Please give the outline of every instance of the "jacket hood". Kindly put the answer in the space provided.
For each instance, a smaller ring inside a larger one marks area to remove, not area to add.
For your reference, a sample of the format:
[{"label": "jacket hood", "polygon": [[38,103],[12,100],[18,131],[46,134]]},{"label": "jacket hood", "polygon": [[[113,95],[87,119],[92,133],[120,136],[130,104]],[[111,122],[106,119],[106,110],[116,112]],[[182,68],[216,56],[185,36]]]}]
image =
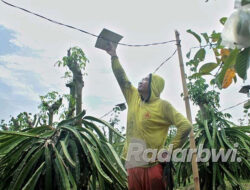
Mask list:
[{"label": "jacket hood", "polygon": [[164,79],[158,75],[154,74],[150,74],[149,83],[149,96],[147,100],[145,101],[148,102],[154,101],[154,100],[159,98],[161,93],[162,93],[163,89],[164,89],[165,83]]}]

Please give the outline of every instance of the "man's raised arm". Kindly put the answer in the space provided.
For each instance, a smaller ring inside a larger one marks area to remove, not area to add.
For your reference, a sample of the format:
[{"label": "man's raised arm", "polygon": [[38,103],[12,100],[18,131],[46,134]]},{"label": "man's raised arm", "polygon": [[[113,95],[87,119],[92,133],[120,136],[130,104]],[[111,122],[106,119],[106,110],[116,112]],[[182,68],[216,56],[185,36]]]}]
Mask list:
[{"label": "man's raised arm", "polygon": [[111,56],[112,68],[114,74],[122,91],[127,103],[129,103],[131,100],[133,92],[135,92],[135,87],[133,87],[131,83],[128,79],[126,74],[119,61],[118,57],[116,53],[116,49],[114,47],[112,43],[110,43],[110,47],[107,51],[107,53]]}]

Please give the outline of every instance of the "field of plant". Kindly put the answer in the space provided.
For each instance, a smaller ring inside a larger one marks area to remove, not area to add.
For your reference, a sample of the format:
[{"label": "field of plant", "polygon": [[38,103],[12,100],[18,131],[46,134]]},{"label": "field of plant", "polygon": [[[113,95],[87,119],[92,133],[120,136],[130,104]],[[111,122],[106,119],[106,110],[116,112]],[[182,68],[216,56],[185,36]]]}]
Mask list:
[{"label": "field of plant", "polygon": [[[0,190],[38,189],[55,190],[59,189],[102,190],[107,189],[124,190],[128,188],[127,173],[122,155],[123,148],[126,137],[125,132],[125,127],[121,127],[119,115],[126,105],[121,103],[114,108],[111,116],[106,120],[88,114],[83,108],[82,95],[85,84],[83,78],[89,71],[85,68],[90,63],[84,50],[78,47],[71,47],[63,58],[56,62],[55,66],[65,69],[64,76],[69,93],[61,94],[55,90],[40,96],[40,102],[37,113],[22,112],[8,121],[1,120],[0,125]],[[232,150],[237,152],[228,155],[228,160],[224,161],[220,158],[215,162],[210,158],[202,162],[198,162],[200,189],[204,190],[229,189],[250,189],[250,104],[249,95],[244,105],[244,111],[239,124],[232,122],[233,116],[221,109],[221,94],[225,89],[230,88],[233,83],[247,79],[247,72],[250,65],[250,46],[238,47],[228,47],[222,44],[223,38],[222,32],[200,33],[189,29],[185,31],[198,43],[197,47],[193,47],[187,52],[183,52],[188,60],[185,64],[187,76],[186,75],[188,93],[190,101],[199,108],[193,127],[196,148],[202,145],[203,149],[213,150],[217,153]],[[193,171],[191,162],[184,161],[182,162],[174,162],[174,181],[176,190],[194,189]],[[168,148],[176,134],[176,129],[173,125],[169,131],[165,144]],[[190,139],[183,144],[182,149],[190,150]],[[245,84],[246,94],[250,95],[250,84]],[[223,17],[219,21],[224,26],[228,18]],[[212,53],[215,62],[207,61]],[[242,5],[248,5],[250,1],[242,1]],[[250,42],[250,29],[247,34]],[[182,158],[181,151],[177,157]],[[232,161],[236,155],[236,161]]]}]

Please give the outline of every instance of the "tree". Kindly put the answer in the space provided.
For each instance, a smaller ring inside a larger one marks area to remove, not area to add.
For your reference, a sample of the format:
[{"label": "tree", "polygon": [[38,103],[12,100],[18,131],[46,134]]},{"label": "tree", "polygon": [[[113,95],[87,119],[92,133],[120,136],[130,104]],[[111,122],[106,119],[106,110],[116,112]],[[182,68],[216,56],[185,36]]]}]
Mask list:
[{"label": "tree", "polygon": [[[69,107],[72,114],[73,116],[74,109],[76,110],[76,115],[80,114],[82,111],[82,89],[84,85],[84,82],[82,76],[83,76],[82,69],[85,70],[86,64],[88,61],[84,53],[80,48],[75,47],[68,49],[67,56],[63,57],[62,61],[58,61],[56,64],[60,67],[61,65],[65,67],[66,65],[71,72],[65,72],[65,77],[71,78],[70,79],[70,81],[65,85],[70,88],[70,94],[76,101],[76,105],[75,103],[76,108],[73,107],[72,103],[70,101]],[[81,120],[79,120],[79,125],[81,125]],[[86,75],[86,73],[83,74]],[[68,116],[71,117],[71,115]]]},{"label": "tree", "polygon": [[[192,76],[188,77],[189,81],[188,85],[189,95],[194,104],[200,107],[200,109],[196,117],[196,122],[194,125],[195,139],[197,148],[202,144],[203,148],[214,149],[214,153],[217,154],[221,152],[226,152],[231,149],[232,150],[237,148],[237,155],[238,159],[241,159],[241,163],[236,161],[232,162],[229,160],[233,159],[233,154],[230,154],[226,163],[221,158],[214,162],[212,156],[204,162],[198,162],[199,169],[201,189],[205,190],[210,189],[226,188],[225,183],[225,179],[228,179],[234,189],[242,189],[239,179],[247,179],[250,174],[250,163],[248,159],[248,153],[250,149],[250,137],[246,133],[250,133],[250,126],[244,126],[240,127],[236,125],[228,120],[231,116],[230,114],[219,111],[220,104],[219,103],[219,92],[215,90],[209,90],[209,86],[206,81],[197,71],[197,62],[188,61],[187,65],[189,65],[192,72]],[[180,162],[176,164],[177,166],[177,182],[180,183],[186,184],[192,174],[190,163],[185,162],[183,163]],[[189,148],[189,142],[187,141],[182,148]],[[237,147],[234,146],[238,143]]]},{"label": "tree", "polygon": [[[44,96],[40,96],[41,101],[41,105],[40,103],[39,108],[41,109],[42,115],[46,116],[44,117],[45,119],[47,114],[48,118],[48,125],[51,127],[53,127],[53,118],[56,113],[58,113],[58,111],[62,104],[62,97],[59,96],[58,92],[52,91],[54,92],[50,92]],[[58,96],[60,97],[57,97]]]}]

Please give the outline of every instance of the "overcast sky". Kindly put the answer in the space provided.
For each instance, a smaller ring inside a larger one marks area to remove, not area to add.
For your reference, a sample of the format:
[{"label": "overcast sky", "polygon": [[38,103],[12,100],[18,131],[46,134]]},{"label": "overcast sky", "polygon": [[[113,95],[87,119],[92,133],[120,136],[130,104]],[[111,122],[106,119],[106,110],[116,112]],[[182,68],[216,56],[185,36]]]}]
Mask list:
[{"label": "overcast sky", "polygon": [[[53,90],[63,93],[69,93],[65,85],[65,80],[61,78],[65,70],[54,67],[54,63],[62,58],[70,47],[77,46],[81,47],[90,61],[87,65],[86,71],[89,75],[84,77],[85,85],[83,91],[83,108],[87,109],[88,114],[99,117],[112,109],[115,105],[125,101],[111,70],[110,57],[104,52],[94,47],[96,38],[87,35],[49,22],[6,5],[0,2],[0,118],[8,120],[10,115],[16,115],[23,111],[36,113],[39,102],[39,95],[44,95],[48,92]],[[222,31],[223,27],[219,22],[220,17],[228,17],[234,10],[234,0],[211,0],[207,3],[203,0],[174,0],[170,1],[162,0],[153,1],[137,0],[118,1],[114,0],[99,1],[95,0],[88,1],[80,0],[65,1],[59,0],[43,0],[39,1],[23,0],[16,1],[8,0],[9,2],[53,19],[69,24],[96,34],[100,33],[104,27],[124,36],[122,43],[141,44],[171,40],[175,39],[174,30],[177,29],[180,33],[183,55],[187,53],[190,48],[198,45],[197,41],[185,30],[190,29],[199,33],[203,32]],[[136,86],[139,80],[152,71],[165,59],[172,54],[176,47],[175,43],[170,43],[166,45],[136,48],[120,46],[117,50],[120,60],[132,83]],[[186,116],[184,101],[180,96],[182,87],[177,53],[169,62],[160,69],[158,74],[165,78],[165,88],[161,98],[168,100],[178,110]],[[238,92],[243,85],[249,84],[249,78],[245,83],[238,77],[238,82],[227,89],[221,91],[221,109],[226,108],[246,100],[247,96]],[[235,123],[243,114],[243,104],[233,109],[227,111],[233,115]],[[125,125],[126,111],[121,114],[122,125]],[[197,111],[196,107],[192,106],[193,120]],[[215,61],[211,55],[205,61]],[[183,61],[187,61],[186,56]]]}]

